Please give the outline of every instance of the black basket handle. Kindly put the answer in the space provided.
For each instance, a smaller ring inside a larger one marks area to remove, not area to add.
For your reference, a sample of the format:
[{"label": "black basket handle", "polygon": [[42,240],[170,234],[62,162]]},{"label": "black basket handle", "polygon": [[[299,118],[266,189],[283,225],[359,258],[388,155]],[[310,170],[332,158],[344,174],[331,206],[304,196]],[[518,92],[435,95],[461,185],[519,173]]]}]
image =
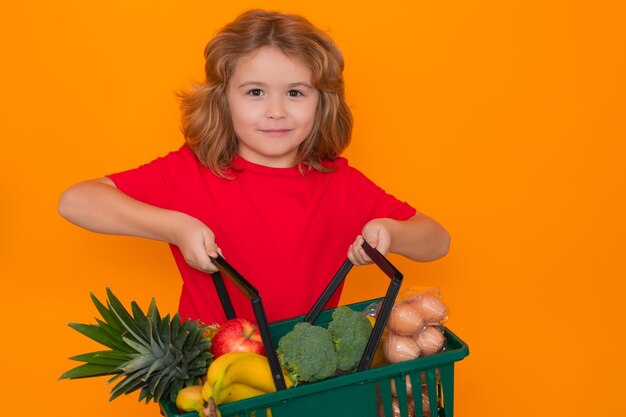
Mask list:
[{"label": "black basket handle", "polygon": [[283,376],[282,371],[271,337],[268,323],[262,303],[261,299],[257,290],[222,257],[218,255],[218,257],[211,260],[218,267],[219,271],[212,274],[212,278],[225,313],[228,320],[236,317],[233,306],[223,281],[222,272],[251,302],[253,310],[261,336],[275,384],[277,390],[282,390],[287,388]]},{"label": "black basket handle", "polygon": [[[277,391],[286,389],[281,367],[270,335],[269,326],[262,303],[261,298],[257,290],[222,257],[218,256],[212,260],[219,270],[211,275],[227,319],[231,319],[237,317],[223,280],[223,274],[251,301],[253,310],[262,339]],[[363,242],[363,249],[372,260],[391,280],[371,334],[358,367],[357,372],[370,368],[375,350],[379,342],[400,288],[403,276],[382,254],[365,242]],[[346,259],[327,287],[309,312],[305,317],[304,321],[311,323],[315,321],[329,300],[346,277],[353,265],[350,261]]]},{"label": "black basket handle", "polygon": [[[377,346],[380,340],[401,285],[403,276],[380,252],[364,241],[362,246],[366,253],[372,260],[391,280],[381,306],[374,326],[360,362],[357,368],[358,371],[369,369]],[[351,269],[353,264],[347,259],[340,268],[318,300],[304,319],[305,322],[313,323],[321,312],[329,300],[343,281]]]}]

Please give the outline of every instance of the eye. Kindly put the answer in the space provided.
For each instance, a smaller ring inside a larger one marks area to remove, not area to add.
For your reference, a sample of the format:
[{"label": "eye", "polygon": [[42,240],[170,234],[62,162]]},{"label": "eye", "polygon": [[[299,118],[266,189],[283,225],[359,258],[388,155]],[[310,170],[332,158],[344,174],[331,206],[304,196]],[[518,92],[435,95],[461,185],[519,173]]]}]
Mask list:
[{"label": "eye", "polygon": [[261,89],[255,88],[250,90],[247,92],[247,96],[248,95],[256,97],[259,97],[263,95],[263,91]]},{"label": "eye", "polygon": [[299,97],[304,95],[301,91],[297,90],[290,90],[287,92],[287,96],[290,97]]}]

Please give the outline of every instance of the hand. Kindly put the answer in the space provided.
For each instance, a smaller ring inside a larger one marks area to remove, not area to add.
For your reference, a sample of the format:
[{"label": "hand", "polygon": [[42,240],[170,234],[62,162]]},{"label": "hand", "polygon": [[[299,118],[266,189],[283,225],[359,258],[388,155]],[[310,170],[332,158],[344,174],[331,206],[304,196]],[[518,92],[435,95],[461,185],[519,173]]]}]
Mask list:
[{"label": "hand", "polygon": [[192,267],[201,271],[210,273],[217,272],[217,267],[212,263],[211,258],[215,258],[219,255],[222,255],[221,250],[217,245],[215,241],[215,236],[212,230],[196,218],[180,213],[181,217],[176,223],[174,228],[175,232],[172,241],[181,251],[187,264]]},{"label": "hand", "polygon": [[363,265],[373,263],[362,247],[363,242],[366,241],[374,248],[384,255],[388,252],[391,245],[391,237],[390,226],[388,222],[389,219],[374,219],[366,224],[362,230],[362,234],[358,236],[354,242],[350,247],[348,251],[348,259],[355,265]]}]

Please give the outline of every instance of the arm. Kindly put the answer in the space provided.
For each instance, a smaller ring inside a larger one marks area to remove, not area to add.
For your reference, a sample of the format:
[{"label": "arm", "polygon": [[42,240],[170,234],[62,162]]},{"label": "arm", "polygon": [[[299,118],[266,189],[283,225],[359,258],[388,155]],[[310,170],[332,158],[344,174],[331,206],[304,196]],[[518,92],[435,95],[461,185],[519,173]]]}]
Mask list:
[{"label": "arm", "polygon": [[197,219],[181,212],[159,208],[136,200],[119,190],[109,178],[101,178],[76,184],[65,191],[60,198],[58,212],[69,221],[83,228],[96,232],[140,237],[168,242],[179,247],[189,265],[197,269],[215,273],[216,269],[211,262],[209,256],[217,256],[218,250],[213,232],[205,225]]},{"label": "arm", "polygon": [[431,261],[447,255],[450,243],[450,237],[446,230],[433,219],[420,213],[404,221],[400,221],[387,218],[374,219],[367,223],[363,229],[362,233],[349,248],[348,257],[354,265],[359,265],[371,263],[371,259],[367,256],[362,248],[364,238],[373,247],[377,249],[383,254],[389,252],[396,253],[416,261]]}]

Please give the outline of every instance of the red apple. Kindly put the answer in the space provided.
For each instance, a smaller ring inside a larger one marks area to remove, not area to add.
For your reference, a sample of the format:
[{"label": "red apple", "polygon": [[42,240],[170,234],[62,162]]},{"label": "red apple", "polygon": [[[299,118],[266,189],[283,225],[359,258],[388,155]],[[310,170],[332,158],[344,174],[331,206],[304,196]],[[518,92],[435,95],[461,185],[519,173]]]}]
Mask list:
[{"label": "red apple", "polygon": [[235,318],[227,321],[219,328],[213,337],[212,342],[212,355],[216,358],[226,353],[233,352],[250,352],[265,355],[265,351],[260,332],[256,324],[246,319],[240,318]]}]

